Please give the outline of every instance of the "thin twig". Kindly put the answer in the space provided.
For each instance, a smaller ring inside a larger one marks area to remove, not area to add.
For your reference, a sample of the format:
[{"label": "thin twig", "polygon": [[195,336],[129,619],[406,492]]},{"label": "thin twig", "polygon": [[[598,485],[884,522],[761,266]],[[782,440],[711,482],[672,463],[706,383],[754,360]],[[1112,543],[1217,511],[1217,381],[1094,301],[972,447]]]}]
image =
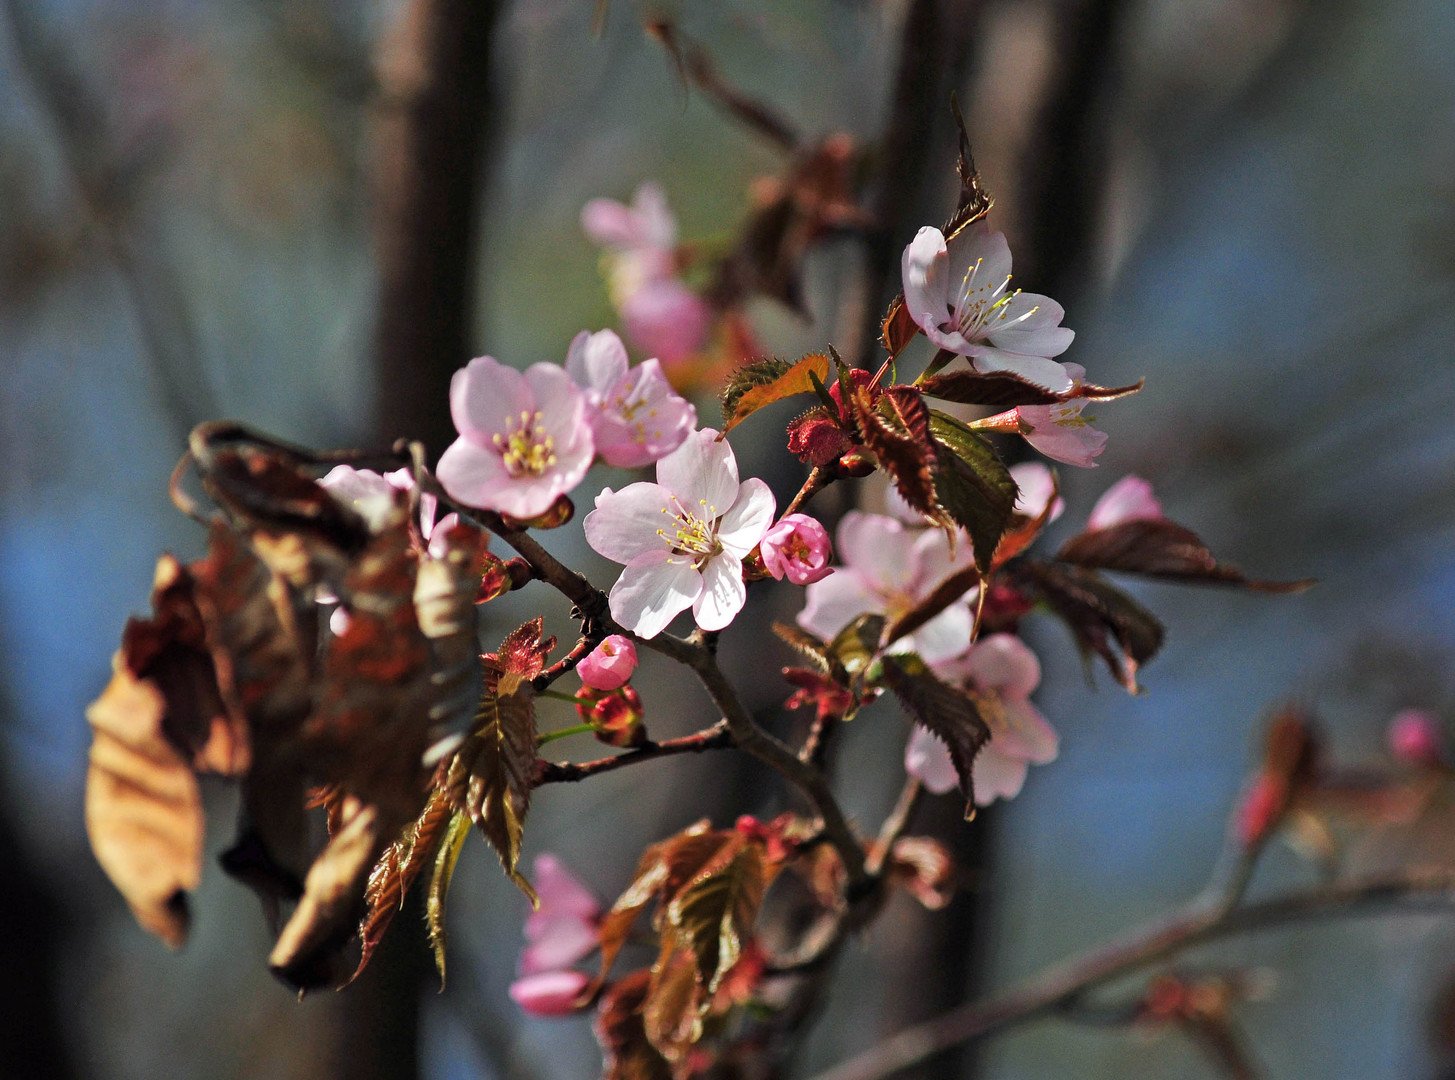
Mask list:
[{"label": "thin twig", "polygon": [[972,1042],[1042,1017],[1103,984],[1207,942],[1293,923],[1367,914],[1398,905],[1416,910],[1455,905],[1455,871],[1418,870],[1364,877],[1290,892],[1230,910],[1202,904],[1136,931],[1119,940],[1051,968],[1011,992],[988,1001],[970,1003],[926,1023],[906,1029],[863,1054],[820,1075],[814,1080],[884,1080],[955,1046]]},{"label": "thin twig", "polygon": [[732,747],[733,739],[725,720],[710,727],[686,736],[655,742],[650,742],[621,754],[581,763],[553,762],[541,762],[533,782],[536,787],[553,783],[575,782],[644,761],[684,753],[699,753],[704,751]]}]

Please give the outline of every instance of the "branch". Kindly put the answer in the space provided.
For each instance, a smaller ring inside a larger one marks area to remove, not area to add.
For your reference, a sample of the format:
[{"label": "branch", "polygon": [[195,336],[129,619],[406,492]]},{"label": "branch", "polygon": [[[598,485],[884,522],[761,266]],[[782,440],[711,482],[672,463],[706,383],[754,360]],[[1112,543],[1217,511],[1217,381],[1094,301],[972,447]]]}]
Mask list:
[{"label": "branch", "polygon": [[1201,905],[1135,931],[1120,940],[1053,967],[999,998],[965,1005],[934,1020],[904,1030],[861,1055],[820,1075],[813,1080],[882,1080],[921,1063],[943,1051],[1029,1022],[1074,1002],[1089,990],[1199,945],[1232,936],[1294,923],[1367,914],[1391,907],[1427,908],[1455,905],[1455,871],[1415,870],[1372,876],[1290,892],[1231,910]]},{"label": "branch", "polygon": [[724,720],[712,726],[689,735],[657,742],[649,742],[624,753],[581,763],[554,762],[540,762],[533,786],[580,781],[596,775],[648,760],[685,753],[697,753],[734,746],[732,734]]}]

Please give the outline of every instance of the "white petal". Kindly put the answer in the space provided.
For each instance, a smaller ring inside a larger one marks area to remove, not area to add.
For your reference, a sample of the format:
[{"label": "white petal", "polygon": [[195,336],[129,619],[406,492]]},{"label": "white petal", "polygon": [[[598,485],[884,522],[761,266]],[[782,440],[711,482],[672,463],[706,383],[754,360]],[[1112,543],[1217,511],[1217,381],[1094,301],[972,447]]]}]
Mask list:
[{"label": "white petal", "polygon": [[[1040,462],[1022,462],[1010,467],[1009,472],[1017,484],[1018,494],[1014,508],[1017,513],[1036,520],[1044,512],[1056,489],[1052,471]],[[1047,523],[1057,520],[1064,509],[1064,500],[1057,495]]]},{"label": "white petal", "polygon": [[966,273],[979,262],[974,277],[974,284],[977,288],[984,287],[987,295],[1000,288],[1012,272],[1012,258],[1005,235],[982,220],[967,227],[947,242],[949,263],[952,279],[949,283],[950,300],[958,300]]},{"label": "white petal", "polygon": [[608,329],[592,333],[583,330],[573,339],[569,348],[565,368],[569,376],[582,388],[604,396],[615,382],[627,373],[629,360],[625,347],[616,333]]},{"label": "white petal", "polygon": [[1041,667],[1037,656],[1015,634],[997,633],[980,638],[967,658],[966,671],[979,689],[996,691],[1011,699],[1026,699],[1035,689],[1041,680]]},{"label": "white petal", "polygon": [[796,619],[800,626],[826,641],[831,639],[860,614],[884,611],[883,601],[869,588],[857,572],[849,569],[840,569],[829,577],[806,587],[806,605]]},{"label": "white petal", "polygon": [[653,181],[646,181],[639,186],[634,197],[633,208],[637,215],[638,243],[660,248],[670,248],[676,245],[677,224],[661,187]]},{"label": "white petal", "polygon": [[944,794],[956,789],[960,782],[947,746],[922,725],[916,724],[909,739],[905,754],[905,769],[907,773],[918,778],[926,789],[935,794]]},{"label": "white petal", "polygon": [[672,511],[670,494],[659,485],[640,481],[615,492],[608,489],[597,497],[594,510],[587,515],[583,523],[583,529],[589,546],[603,556],[616,562],[626,564],[647,553],[666,551],[670,545],[658,531],[665,528]]},{"label": "white petal", "polygon": [[493,434],[505,433],[509,425],[523,411],[530,412],[536,407],[531,388],[521,373],[500,363],[490,356],[472,359],[466,367],[457,371],[451,380],[450,405],[453,422],[461,435],[488,447]]},{"label": "white petal", "polygon": [[949,286],[948,254],[943,234],[933,227],[922,227],[903,253],[901,263],[906,309],[915,323],[925,329],[937,327],[946,322],[949,316],[948,290]]},{"label": "white petal", "polygon": [[726,440],[718,441],[716,429],[706,428],[694,432],[685,439],[680,447],[657,463],[657,482],[681,499],[686,509],[705,520],[711,521],[723,515],[734,503],[739,492],[738,472],[732,448]]},{"label": "white petal", "polygon": [[910,542],[911,533],[899,522],[887,516],[850,510],[841,521],[836,534],[837,548],[841,559],[845,565],[859,572],[873,587],[887,591],[905,588],[915,579],[919,571],[918,559]]},{"label": "white petal", "polygon": [[1037,386],[1057,394],[1065,394],[1073,388],[1073,382],[1064,365],[1047,357],[1019,354],[985,346],[973,346],[973,367],[982,374],[1011,373]]},{"label": "white petal", "polygon": [[987,806],[997,798],[1009,799],[1016,796],[1023,787],[1028,768],[1025,761],[998,753],[993,742],[983,747],[977,754],[972,765],[972,778],[976,805]]},{"label": "white petal", "polygon": [[1047,357],[1058,356],[1069,347],[1075,336],[1073,331],[1060,325],[1065,312],[1059,303],[1043,295],[1028,293],[1020,293],[1013,297],[986,328],[986,336],[995,346],[1012,352]]},{"label": "white petal", "polygon": [[961,602],[949,607],[911,634],[890,646],[895,651],[914,651],[928,664],[939,665],[963,654],[969,645],[974,616],[968,605]]},{"label": "white petal", "polygon": [[653,638],[664,629],[676,615],[690,607],[702,588],[702,578],[689,561],[664,550],[641,555],[627,566],[609,593],[610,612],[616,621],[643,638]]},{"label": "white petal", "polygon": [[725,551],[741,559],[760,542],[773,520],[776,508],[776,502],[767,484],[759,478],[751,478],[741,484],[738,495],[732,506],[722,517],[719,525],[718,538]]},{"label": "white petal", "polygon": [[1016,745],[1017,755],[1034,764],[1045,764],[1055,760],[1059,750],[1059,735],[1035,706],[1026,700],[1004,700],[1002,706],[1007,729],[1004,734],[1012,737]]},{"label": "white petal", "polygon": [[917,596],[927,595],[934,587],[953,573],[973,564],[973,547],[967,534],[962,530],[957,530],[952,552],[950,537],[943,529],[935,528],[921,533],[914,540],[913,549],[918,575],[915,581],[915,592]]},{"label": "white petal", "polygon": [[702,573],[702,588],[693,605],[694,616],[698,626],[707,631],[721,630],[730,624],[745,603],[746,592],[740,559],[728,554],[723,554],[710,559]]}]

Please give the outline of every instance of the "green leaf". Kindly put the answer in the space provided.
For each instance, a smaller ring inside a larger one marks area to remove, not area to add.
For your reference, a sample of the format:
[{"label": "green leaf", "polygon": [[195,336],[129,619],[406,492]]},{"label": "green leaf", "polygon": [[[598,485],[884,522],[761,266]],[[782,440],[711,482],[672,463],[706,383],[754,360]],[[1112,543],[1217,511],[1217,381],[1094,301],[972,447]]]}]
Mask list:
[{"label": "green leaf", "polygon": [[989,569],[997,546],[1009,523],[1018,491],[1013,478],[988,441],[952,417],[932,409],[929,422],[934,439],[941,448],[935,480],[936,492],[939,502],[954,521],[965,528],[971,537],[976,564],[983,573]]},{"label": "green leaf", "polygon": [[825,354],[810,354],[793,363],[774,358],[756,361],[739,369],[730,379],[722,395],[724,423],[723,435],[729,432],[755,411],[773,403],[795,395],[815,392],[811,376],[816,376],[821,384],[827,377],[831,361]]},{"label": "green leaf", "polygon": [[456,812],[451,818],[436,855],[426,901],[426,919],[429,939],[442,986],[446,977],[445,901],[455,868],[471,826],[471,818],[463,812]]},{"label": "green leaf", "polygon": [[974,816],[972,768],[975,756],[990,737],[990,732],[973,698],[967,693],[940,680],[916,654],[892,654],[883,658],[884,680],[909,714],[948,746],[966,801],[966,819]]},{"label": "green leaf", "polygon": [[838,633],[828,647],[829,656],[851,677],[859,677],[878,653],[879,643],[886,621],[883,615],[875,614],[864,614],[856,618]]}]

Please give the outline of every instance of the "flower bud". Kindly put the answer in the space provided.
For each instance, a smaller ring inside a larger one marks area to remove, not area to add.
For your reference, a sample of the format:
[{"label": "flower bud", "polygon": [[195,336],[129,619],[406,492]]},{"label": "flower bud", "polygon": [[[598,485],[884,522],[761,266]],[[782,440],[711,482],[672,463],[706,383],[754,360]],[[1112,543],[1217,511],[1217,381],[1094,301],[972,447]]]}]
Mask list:
[{"label": "flower bud", "polygon": [[789,425],[787,431],[787,450],[805,463],[817,466],[824,466],[835,460],[850,449],[852,445],[839,423],[822,408],[816,408],[795,418]]},{"label": "flower bud", "polygon": [[1391,752],[1397,759],[1412,764],[1427,765],[1440,763],[1443,759],[1442,736],[1438,720],[1428,711],[1410,708],[1402,710],[1391,719],[1387,734],[1388,744]]},{"label": "flower bud", "polygon": [[786,516],[768,530],[761,542],[761,556],[764,567],[773,578],[781,580],[785,577],[795,585],[805,585],[822,580],[832,572],[828,565],[831,549],[828,533],[822,524],[808,515],[794,513]]},{"label": "flower bud", "polygon": [[627,638],[621,635],[611,635],[602,641],[578,666],[576,670],[584,686],[594,690],[605,691],[615,690],[628,682],[637,666],[638,659],[634,644]]},{"label": "flower bud", "polygon": [[646,741],[647,736],[642,721],[644,714],[640,697],[630,685],[624,685],[612,690],[606,691],[585,687],[579,696],[587,702],[576,706],[579,717],[594,727],[597,738],[608,745],[623,747],[638,745]]}]

